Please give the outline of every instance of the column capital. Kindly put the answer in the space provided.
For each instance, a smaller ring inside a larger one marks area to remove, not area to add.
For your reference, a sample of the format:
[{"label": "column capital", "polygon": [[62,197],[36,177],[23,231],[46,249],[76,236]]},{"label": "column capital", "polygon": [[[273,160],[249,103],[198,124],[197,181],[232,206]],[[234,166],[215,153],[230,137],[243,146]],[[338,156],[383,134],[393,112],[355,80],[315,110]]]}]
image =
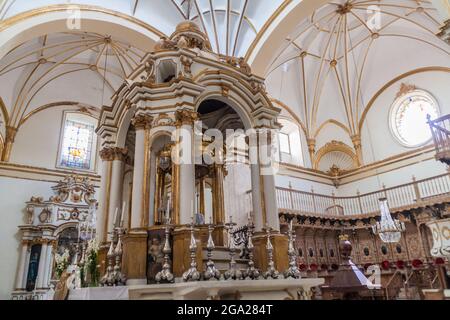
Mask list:
[{"label": "column capital", "polygon": [[361,146],[361,135],[357,134],[355,135],[353,135],[352,134],[351,139],[355,147],[357,146]]},{"label": "column capital", "polygon": [[192,110],[186,109],[180,109],[175,112],[176,124],[176,126],[179,127],[184,125],[188,125],[192,126],[196,120],[197,122],[198,118],[199,120],[198,113]]},{"label": "column capital", "polygon": [[152,125],[154,118],[151,116],[147,114],[138,114],[132,119],[132,123],[136,130],[141,130],[150,129]]},{"label": "column capital", "polygon": [[314,139],[308,138],[310,139],[307,139],[308,150],[309,149],[311,151],[315,151],[316,144],[316,140]]},{"label": "column capital", "polygon": [[125,161],[126,157],[128,153],[128,149],[125,147],[126,148],[113,147],[104,147],[100,152],[100,156],[103,161],[112,161],[116,160]]}]

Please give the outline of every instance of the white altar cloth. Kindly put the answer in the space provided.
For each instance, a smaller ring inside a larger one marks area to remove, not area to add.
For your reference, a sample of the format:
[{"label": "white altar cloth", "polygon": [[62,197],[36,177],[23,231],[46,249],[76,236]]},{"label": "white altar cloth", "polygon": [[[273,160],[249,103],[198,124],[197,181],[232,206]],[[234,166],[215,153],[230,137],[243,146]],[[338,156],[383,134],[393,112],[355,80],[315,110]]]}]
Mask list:
[{"label": "white altar cloth", "polygon": [[142,285],[121,287],[88,288],[71,290],[69,294],[69,300],[181,300],[203,300],[215,297],[226,300],[273,300],[296,299],[306,300],[310,299],[311,288],[319,286],[324,284],[324,279],[320,278],[316,279],[300,279],[296,280],[292,279],[268,280],[214,281],[189,282],[189,283],[180,282],[173,284]]},{"label": "white altar cloth", "polygon": [[87,288],[70,290],[68,300],[129,300],[129,287],[102,287],[100,288]]}]

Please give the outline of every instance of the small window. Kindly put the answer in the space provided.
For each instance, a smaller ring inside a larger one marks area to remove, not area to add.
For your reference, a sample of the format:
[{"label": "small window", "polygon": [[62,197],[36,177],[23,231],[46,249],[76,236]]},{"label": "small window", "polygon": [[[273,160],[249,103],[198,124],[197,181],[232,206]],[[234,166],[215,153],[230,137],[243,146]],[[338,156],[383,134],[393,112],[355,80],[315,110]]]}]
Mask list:
[{"label": "small window", "polygon": [[418,147],[424,145],[431,140],[432,134],[427,122],[427,115],[430,115],[432,119],[438,118],[439,112],[437,103],[433,96],[422,90],[415,90],[398,98],[394,103],[391,109],[390,116],[390,127],[395,137],[400,143],[406,147]]},{"label": "small window", "polygon": [[383,255],[387,255],[388,254],[388,250],[386,246],[382,246],[381,249],[381,251]]},{"label": "small window", "polygon": [[402,253],[402,249],[401,245],[397,245],[396,248],[397,253],[400,254]]},{"label": "small window", "polygon": [[320,249],[319,252],[321,258],[325,257],[324,256],[324,252],[323,249]]},{"label": "small window", "polygon": [[62,139],[58,164],[58,166],[66,168],[84,170],[93,170],[94,166],[96,138],[95,133],[95,122],[96,120],[88,116],[74,113],[67,113],[65,116]]},{"label": "small window", "polygon": [[280,133],[279,135],[280,149],[281,152],[287,154],[291,154],[290,140],[289,135],[284,133]]},{"label": "small window", "polygon": [[174,79],[176,77],[177,67],[175,63],[171,60],[164,60],[159,63],[158,67],[157,78],[157,82],[160,83],[167,83]]},{"label": "small window", "polygon": [[310,248],[309,251],[309,255],[310,257],[314,257],[314,252],[312,248]]},{"label": "small window", "polygon": [[370,251],[369,248],[365,247],[364,250],[364,252],[365,256],[369,256],[370,255]]},{"label": "small window", "polygon": [[303,251],[300,247],[298,250],[299,257],[303,257]]}]

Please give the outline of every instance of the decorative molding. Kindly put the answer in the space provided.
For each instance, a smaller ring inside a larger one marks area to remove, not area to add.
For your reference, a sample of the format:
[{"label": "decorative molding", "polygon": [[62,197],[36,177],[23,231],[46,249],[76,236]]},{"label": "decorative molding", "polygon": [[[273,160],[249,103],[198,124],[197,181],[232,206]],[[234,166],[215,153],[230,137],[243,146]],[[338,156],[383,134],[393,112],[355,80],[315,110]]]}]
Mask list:
[{"label": "decorative molding", "polygon": [[410,85],[403,83],[401,83],[400,88],[397,94],[396,95],[396,99],[397,99],[407,94],[416,90],[417,90],[417,87],[414,85]]},{"label": "decorative molding", "polygon": [[147,114],[138,114],[140,115],[136,115],[132,120],[132,124],[135,128],[137,130],[143,130],[150,129],[153,121],[153,117]]},{"label": "decorative molding", "polygon": [[313,168],[317,170],[319,166],[320,162],[324,156],[331,152],[340,152],[345,154],[351,157],[356,168],[358,164],[358,160],[356,155],[351,147],[340,141],[336,141],[334,140],[329,143],[328,143],[324,146],[317,152],[315,156]]},{"label": "decorative molding", "polygon": [[[434,145],[429,145],[418,149],[414,150],[379,161],[361,167],[347,172],[342,172],[339,177],[341,186],[363,179],[393,171],[425,161],[434,159]],[[326,173],[314,169],[306,168],[282,162],[280,175],[301,179],[324,184],[327,185],[333,185],[333,177]]]},{"label": "decorative molding", "polygon": [[196,120],[197,121],[199,119],[198,114],[197,112],[191,110],[185,109],[181,109],[176,111],[175,115],[176,121],[176,125],[177,127],[181,126],[186,125],[192,126]]},{"label": "decorative molding", "polygon": [[74,171],[52,169],[16,164],[8,163],[4,162],[0,162],[0,177],[27,180],[46,182],[55,183],[53,182],[58,182],[69,175],[77,174],[80,177],[87,177],[94,183],[95,187],[99,187],[101,176],[94,174],[79,173]]}]

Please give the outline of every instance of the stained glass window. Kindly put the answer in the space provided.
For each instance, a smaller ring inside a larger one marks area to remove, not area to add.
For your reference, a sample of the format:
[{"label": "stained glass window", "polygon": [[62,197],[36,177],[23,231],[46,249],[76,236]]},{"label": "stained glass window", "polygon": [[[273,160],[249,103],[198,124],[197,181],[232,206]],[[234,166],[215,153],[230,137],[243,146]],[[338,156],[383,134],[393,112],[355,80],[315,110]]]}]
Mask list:
[{"label": "stained glass window", "polygon": [[410,147],[417,147],[425,144],[433,138],[427,122],[427,115],[430,115],[433,119],[438,117],[438,107],[434,98],[426,92],[420,90],[416,90],[401,97],[395,102],[391,111],[391,128],[398,141],[405,146]]},{"label": "stained glass window", "polygon": [[62,145],[60,165],[68,168],[88,170],[91,169],[91,159],[94,135],[94,125],[92,124],[70,119],[66,119],[64,129],[64,133]]}]

